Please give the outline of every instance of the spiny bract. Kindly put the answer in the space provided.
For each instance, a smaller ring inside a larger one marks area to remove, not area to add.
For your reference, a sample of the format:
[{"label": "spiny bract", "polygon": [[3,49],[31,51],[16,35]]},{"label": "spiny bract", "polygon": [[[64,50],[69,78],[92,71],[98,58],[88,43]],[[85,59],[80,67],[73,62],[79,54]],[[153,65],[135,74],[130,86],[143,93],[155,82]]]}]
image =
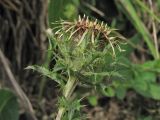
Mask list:
[{"label": "spiny bract", "polygon": [[100,24],[97,20],[97,19],[94,21],[89,20],[88,17],[88,16],[86,17],[85,15],[82,17],[79,16],[79,19],[73,22],[63,21],[57,24],[61,24],[55,28],[59,28],[55,33],[55,37],[56,35],[58,39],[64,39],[61,37],[67,37],[63,35],[69,34],[68,35],[67,39],[76,42],[76,45],[79,46],[85,38],[86,37],[90,39],[88,39],[93,45],[98,39],[99,46],[103,47],[107,45],[110,45],[113,53],[113,56],[115,56],[115,51],[114,47],[116,46],[119,50],[119,51],[123,51],[120,46],[119,44],[124,44],[123,40],[125,39],[119,34],[114,30],[116,29],[112,29],[102,22]]}]

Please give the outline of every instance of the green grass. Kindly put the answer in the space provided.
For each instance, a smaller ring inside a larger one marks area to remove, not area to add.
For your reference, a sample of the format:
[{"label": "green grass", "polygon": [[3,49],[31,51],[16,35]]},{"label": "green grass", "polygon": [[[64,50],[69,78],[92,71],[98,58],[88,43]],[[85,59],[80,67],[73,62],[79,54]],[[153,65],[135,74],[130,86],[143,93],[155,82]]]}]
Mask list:
[{"label": "green grass", "polygon": [[[159,57],[159,52],[157,51],[153,41],[154,41],[149,32],[147,27],[146,26],[143,22],[143,21],[137,13],[140,11],[136,11],[136,9],[134,5],[133,6],[133,1],[129,0],[119,0],[118,3],[120,3],[119,5],[117,4],[119,6],[119,10],[121,10],[126,16],[130,21],[135,28],[140,35],[141,33],[141,35],[143,39],[146,43],[150,51],[150,54],[156,59],[160,58]],[[154,13],[150,11],[148,7],[142,2],[138,0],[135,0],[136,5],[139,5],[139,9],[140,8],[144,11],[150,15],[150,20],[153,17],[155,20],[159,22],[160,21],[159,17],[154,14]]]}]

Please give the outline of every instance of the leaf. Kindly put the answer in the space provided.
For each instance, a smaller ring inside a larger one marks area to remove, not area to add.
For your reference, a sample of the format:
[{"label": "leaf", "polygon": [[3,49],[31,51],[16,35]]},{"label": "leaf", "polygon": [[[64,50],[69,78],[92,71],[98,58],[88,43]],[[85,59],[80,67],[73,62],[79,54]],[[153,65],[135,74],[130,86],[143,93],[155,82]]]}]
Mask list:
[{"label": "leaf", "polygon": [[108,86],[102,86],[102,93],[107,96],[110,97],[116,96],[115,95],[115,91],[112,87]]},{"label": "leaf", "polygon": [[92,106],[96,106],[98,102],[97,99],[97,97],[93,95],[88,97],[87,98],[89,102]]},{"label": "leaf", "polygon": [[113,71],[111,72],[98,72],[100,73],[92,72],[84,72],[83,74],[86,76],[91,76],[93,75],[98,76],[96,75],[101,76],[103,76],[101,77],[106,76],[113,76],[122,78],[122,75],[117,72]]},{"label": "leaf", "polygon": [[141,72],[137,74],[139,75],[135,78],[137,81],[142,81],[150,83],[156,82],[156,74],[152,72],[144,71]]},{"label": "leaf", "polygon": [[152,98],[158,100],[160,100],[160,85],[156,84],[150,84],[149,87],[149,92]]},{"label": "leaf", "polygon": [[75,5],[71,3],[69,3],[65,6],[64,15],[65,16],[69,19],[73,18],[71,19],[74,19],[76,16],[77,9]]},{"label": "leaf", "polygon": [[8,90],[1,89],[0,92],[0,120],[18,120],[19,116],[18,111],[18,104],[17,99],[13,93]]},{"label": "leaf", "polygon": [[42,74],[43,75],[48,77],[53,80],[59,84],[62,84],[62,81],[59,80],[58,77],[57,73],[54,72],[47,69],[47,68],[40,66],[35,65],[33,66],[29,66],[24,69],[31,69],[36,71]]},{"label": "leaf", "polygon": [[140,80],[134,80],[132,86],[136,92],[146,97],[150,97],[150,95],[148,93],[148,85],[146,81]]},{"label": "leaf", "polygon": [[154,60],[152,61],[148,61],[144,63],[141,67],[142,67],[142,69],[155,72],[160,73],[160,60]]},{"label": "leaf", "polygon": [[120,86],[116,88],[116,94],[117,98],[121,100],[124,99],[124,98],[126,94],[126,90],[128,90],[124,87],[126,86]]},{"label": "leaf", "polygon": [[137,119],[139,120],[153,120],[152,116],[140,116],[141,117]]},{"label": "leaf", "polygon": [[123,45],[122,48],[123,50],[124,48],[125,52],[121,52],[117,53],[120,55],[118,56],[117,54],[117,57],[127,56],[128,59],[128,57],[131,53],[132,52],[133,52],[135,47],[136,49],[141,39],[140,35],[139,34],[135,34],[134,36],[128,39],[127,44],[128,45]]},{"label": "leaf", "polygon": [[56,26],[50,23],[57,21],[61,18],[62,18],[66,17],[64,15],[65,9],[69,2],[70,4],[71,2],[71,0],[66,0],[68,1],[64,0],[50,0],[48,5],[49,19],[49,25],[50,27],[54,27]]}]

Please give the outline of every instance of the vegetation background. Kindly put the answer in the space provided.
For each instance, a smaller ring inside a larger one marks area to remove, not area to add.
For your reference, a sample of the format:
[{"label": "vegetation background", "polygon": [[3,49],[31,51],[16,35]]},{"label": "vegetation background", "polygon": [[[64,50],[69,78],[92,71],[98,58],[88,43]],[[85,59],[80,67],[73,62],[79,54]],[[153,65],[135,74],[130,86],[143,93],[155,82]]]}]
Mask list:
[{"label": "vegetation background", "polygon": [[[160,120],[160,63],[160,0],[47,0],[0,0],[0,82],[0,120],[50,120],[54,118],[57,111],[57,99],[60,93],[57,84],[52,80],[47,80],[50,78],[43,77],[35,72],[26,70],[25,69],[28,65],[39,64],[49,68],[55,64],[50,53],[47,51],[48,47],[47,29],[50,28],[57,27],[53,23],[61,19],[73,21],[78,18],[78,15],[84,16],[84,14],[88,16],[92,19],[98,19],[98,21],[102,21],[112,27],[117,29],[121,34],[127,38],[127,45],[123,48],[126,50],[122,56],[119,56],[125,67],[120,67],[118,71],[122,76],[124,80],[109,81],[100,95],[94,92],[88,93],[87,97],[83,100],[83,104],[88,105],[82,111],[86,114],[89,120]],[[76,89],[78,89],[80,96],[82,92],[79,85]]]}]

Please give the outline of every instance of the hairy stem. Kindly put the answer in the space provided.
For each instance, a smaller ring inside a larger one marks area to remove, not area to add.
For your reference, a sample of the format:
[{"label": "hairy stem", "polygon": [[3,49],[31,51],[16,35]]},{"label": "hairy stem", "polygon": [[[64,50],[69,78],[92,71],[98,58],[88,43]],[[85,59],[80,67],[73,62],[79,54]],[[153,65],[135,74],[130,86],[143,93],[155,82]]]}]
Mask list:
[{"label": "hairy stem", "polygon": [[[76,78],[71,76],[68,80],[65,86],[63,93],[64,96],[68,101],[73,92],[77,84],[77,80],[75,79]],[[58,111],[58,113],[56,117],[56,120],[61,120],[62,117],[65,111],[65,108],[64,107],[60,107]]]}]

